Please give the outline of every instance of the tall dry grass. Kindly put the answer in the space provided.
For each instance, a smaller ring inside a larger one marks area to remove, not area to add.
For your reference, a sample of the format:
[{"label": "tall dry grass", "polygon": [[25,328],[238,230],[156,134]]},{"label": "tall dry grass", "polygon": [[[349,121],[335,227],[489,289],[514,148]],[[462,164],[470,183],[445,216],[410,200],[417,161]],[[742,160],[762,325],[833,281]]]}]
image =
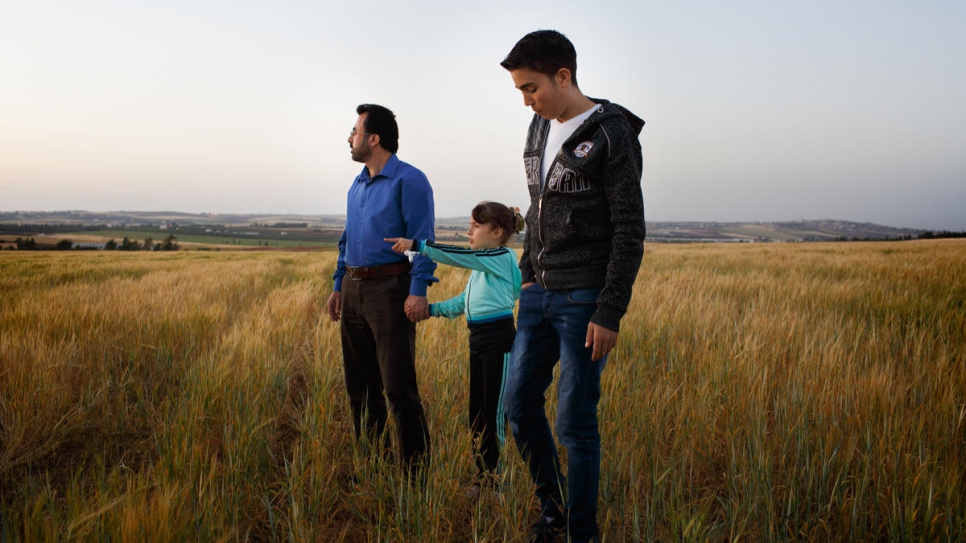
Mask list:
[{"label": "tall dry grass", "polygon": [[[503,492],[472,503],[462,494],[474,472],[467,418],[466,330],[463,322],[434,319],[419,326],[417,369],[431,427],[433,456],[427,484],[411,486],[390,461],[353,440],[343,388],[338,328],[323,315],[335,253],[30,254],[3,252],[0,263],[0,540],[510,541],[523,539],[535,508],[528,476],[512,444],[507,451]],[[600,419],[604,444],[599,518],[607,541],[958,540],[966,532],[966,246],[958,241],[844,244],[649,246],[618,346],[605,368]],[[467,272],[440,266],[441,283],[429,292],[435,300],[461,290]]]}]

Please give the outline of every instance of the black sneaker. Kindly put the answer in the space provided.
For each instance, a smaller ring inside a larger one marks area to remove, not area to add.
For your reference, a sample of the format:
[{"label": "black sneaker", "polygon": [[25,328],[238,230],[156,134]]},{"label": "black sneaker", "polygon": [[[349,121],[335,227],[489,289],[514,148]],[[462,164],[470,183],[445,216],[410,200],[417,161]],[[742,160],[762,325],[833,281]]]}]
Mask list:
[{"label": "black sneaker", "polygon": [[553,543],[558,537],[563,535],[563,530],[565,523],[563,516],[555,517],[549,517],[541,515],[535,524],[533,524],[528,540],[531,543]]},{"label": "black sneaker", "polygon": [[571,534],[571,543],[599,543],[600,541],[599,533],[596,532],[588,536],[583,537]]}]

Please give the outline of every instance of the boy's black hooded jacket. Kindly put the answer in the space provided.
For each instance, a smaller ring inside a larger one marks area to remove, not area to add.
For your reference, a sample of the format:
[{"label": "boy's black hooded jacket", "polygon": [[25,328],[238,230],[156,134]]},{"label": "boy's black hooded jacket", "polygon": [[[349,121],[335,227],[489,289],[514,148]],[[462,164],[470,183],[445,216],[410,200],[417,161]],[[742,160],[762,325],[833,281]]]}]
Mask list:
[{"label": "boy's black hooded jacket", "polygon": [[602,288],[597,309],[590,321],[616,332],[629,303],[633,286],[642,260],[645,225],[641,186],[642,152],[638,137],[645,122],[622,107],[604,100],[591,99],[599,105],[562,146],[550,167],[544,189],[541,194],[540,180],[541,164],[550,122],[535,114],[529,129],[524,156],[531,204],[527,213],[524,251],[520,263],[523,283],[536,281],[547,290],[590,288]]}]

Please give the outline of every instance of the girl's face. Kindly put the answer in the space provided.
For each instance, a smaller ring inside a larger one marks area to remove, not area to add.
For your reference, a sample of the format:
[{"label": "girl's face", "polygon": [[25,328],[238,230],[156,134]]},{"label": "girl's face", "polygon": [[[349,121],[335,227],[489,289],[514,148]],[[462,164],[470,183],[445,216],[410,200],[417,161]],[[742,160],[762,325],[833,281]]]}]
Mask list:
[{"label": "girl's face", "polygon": [[500,228],[494,228],[492,224],[488,223],[480,224],[471,218],[469,230],[468,228],[467,235],[470,241],[471,248],[476,249],[486,249],[498,247],[502,245],[503,230]]}]

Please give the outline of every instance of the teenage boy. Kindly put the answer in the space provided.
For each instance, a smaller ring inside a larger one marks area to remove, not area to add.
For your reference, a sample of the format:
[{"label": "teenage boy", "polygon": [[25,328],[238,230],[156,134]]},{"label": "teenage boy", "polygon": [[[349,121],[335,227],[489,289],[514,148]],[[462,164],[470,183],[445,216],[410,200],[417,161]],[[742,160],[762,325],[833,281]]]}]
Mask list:
[{"label": "teenage boy", "polygon": [[[643,255],[645,224],[641,186],[642,154],[638,136],[645,122],[617,104],[584,96],[577,84],[575,47],[565,36],[550,29],[530,33],[518,41],[501,65],[508,70],[525,103],[535,114],[530,125],[523,157],[531,200],[520,267],[523,283],[518,314],[518,330],[506,383],[505,404],[515,441],[531,473],[542,510],[531,532],[531,541],[551,541],[566,530],[572,542],[597,541],[600,535],[596,517],[601,455],[597,416],[601,375],[609,352],[617,342],[620,320],[626,311]],[[545,394],[559,359],[557,433],[567,452],[569,481],[564,479],[545,409]],[[566,487],[566,502],[560,491]]]}]

